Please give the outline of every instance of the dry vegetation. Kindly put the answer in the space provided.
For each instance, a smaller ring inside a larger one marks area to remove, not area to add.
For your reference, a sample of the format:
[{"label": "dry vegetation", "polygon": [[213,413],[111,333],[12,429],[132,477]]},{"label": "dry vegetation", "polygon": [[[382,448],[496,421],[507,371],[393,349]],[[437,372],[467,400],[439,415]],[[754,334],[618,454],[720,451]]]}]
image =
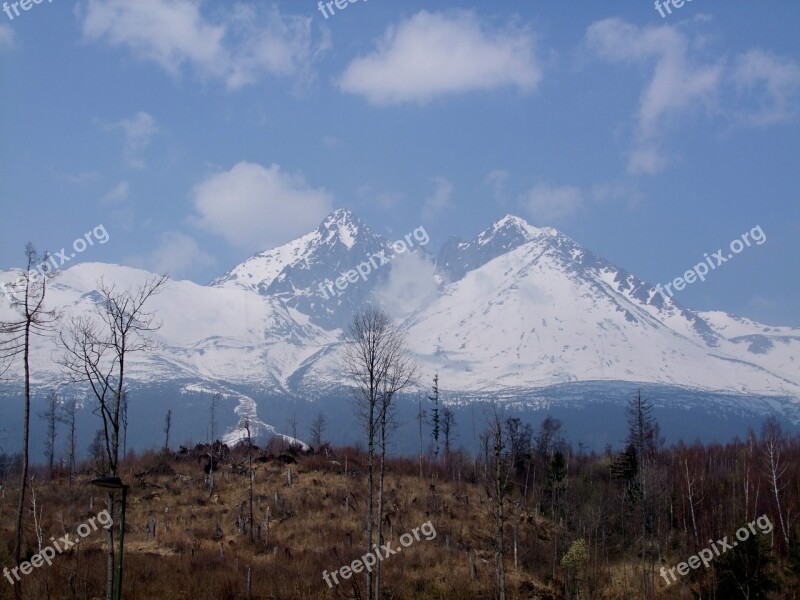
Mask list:
[{"label": "dry vegetation", "polygon": [[[800,552],[796,534],[800,438],[784,438],[782,501],[793,534],[786,545],[763,469],[764,443],[753,436],[747,442],[662,449],[652,457],[650,486],[655,520],[644,546],[637,532],[637,503],[620,470],[626,454],[575,454],[567,447],[546,460],[528,452],[509,481],[505,563],[508,599],[640,599],[642,563],[655,564],[648,583],[654,598],[729,600],[742,597],[719,592],[722,580],[732,573],[763,584],[765,573],[779,585],[771,593],[752,593],[750,598],[796,598]],[[330,590],[322,578],[322,570],[333,571],[366,553],[365,454],[349,447],[306,455],[275,443],[254,452],[253,528],[249,521],[248,456],[245,448],[222,449],[212,494],[204,472],[208,446],[177,453],[130,454],[121,464],[120,477],[131,485],[126,522],[124,598],[269,599],[364,598],[363,573]],[[382,562],[384,598],[497,598],[494,555],[495,523],[484,461],[455,452],[441,466],[425,465],[422,478],[415,459],[388,459],[385,533],[395,549],[400,535],[430,520],[438,534],[432,541],[420,540]],[[105,507],[103,493],[89,485],[88,463],[71,484],[63,474],[48,482],[44,469],[34,469],[33,491],[38,515],[27,512],[23,559],[38,551],[36,523],[41,529],[43,545],[75,529]],[[103,598],[105,587],[105,535],[97,530],[72,551],[56,556],[52,566],[37,568],[23,580],[24,599]],[[705,540],[731,534],[743,523],[743,506],[752,514],[768,514],[776,529],[769,535],[761,535],[741,564],[722,558],[667,588],[658,574],[658,567],[675,565],[706,545]],[[11,566],[16,475],[10,474],[0,498],[0,566]],[[581,538],[589,551],[582,561],[578,552],[572,573],[562,559]],[[2,578],[0,598],[13,598],[13,587]],[[698,542],[693,541],[692,509],[696,517]],[[686,482],[694,483],[692,502],[688,500]]]},{"label": "dry vegetation", "polygon": [[[128,499],[124,562],[125,598],[247,599],[249,570],[251,598],[314,598],[359,597],[362,576],[348,580],[341,588],[329,589],[322,579],[322,570],[332,571],[367,552],[364,528],[364,455],[351,449],[308,456],[273,447],[254,454],[254,524],[252,542],[249,524],[247,454],[239,449],[220,460],[213,494],[209,494],[200,453],[130,455],[121,466],[121,477],[132,484]],[[494,594],[494,570],[491,549],[490,514],[483,487],[465,482],[443,481],[442,473],[428,471],[420,480],[417,461],[401,459],[388,461],[386,540],[399,547],[398,536],[430,520],[438,533],[431,542],[423,539],[383,561],[383,585],[394,598],[491,598]],[[24,598],[98,598],[104,596],[105,537],[100,530],[88,536],[74,551],[56,556],[52,566],[37,568],[23,580]],[[88,485],[89,475],[77,477],[71,490],[65,477],[43,482],[40,475],[33,480],[45,546],[51,537],[70,533],[104,507],[102,493]],[[4,493],[0,509],[3,526],[2,564],[9,564],[14,493]],[[521,546],[548,543],[551,527],[531,517],[521,531]],[[518,575],[510,568],[509,583],[527,597],[538,588],[547,599],[547,590],[524,573],[521,551]],[[29,531],[25,558],[38,550],[35,531]],[[5,579],[0,598],[13,598],[12,587]],[[475,579],[471,579],[469,551],[475,549]]]}]

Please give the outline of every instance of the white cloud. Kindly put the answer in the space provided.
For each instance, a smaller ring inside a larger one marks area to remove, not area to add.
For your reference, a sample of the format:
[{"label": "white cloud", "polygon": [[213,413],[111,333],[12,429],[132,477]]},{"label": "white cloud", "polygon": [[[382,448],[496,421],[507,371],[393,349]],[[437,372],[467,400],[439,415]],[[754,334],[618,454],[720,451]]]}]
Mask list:
[{"label": "white cloud", "polygon": [[586,36],[588,46],[606,61],[630,64],[653,64],[652,77],[641,94],[637,116],[636,141],[628,164],[629,172],[654,174],[663,169],[668,163],[659,149],[662,136],[669,119],[701,108],[713,109],[717,93],[722,81],[723,67],[722,63],[700,65],[693,62],[689,55],[689,40],[685,34],[671,26],[645,27],[641,28],[617,18],[611,18],[596,22],[589,26]]},{"label": "white cloud", "polygon": [[400,318],[419,308],[438,288],[434,265],[428,256],[418,252],[406,252],[396,256],[391,264],[391,268],[387,282],[374,292],[383,307],[392,318]]},{"label": "white cloud", "polygon": [[128,199],[130,191],[130,185],[126,180],[118,184],[104,195],[100,201],[104,204],[118,204]]},{"label": "white cloud", "polygon": [[0,48],[4,47],[9,47],[13,46],[14,42],[14,33],[12,27],[4,23],[0,23]]},{"label": "white cloud", "polygon": [[372,204],[376,204],[385,210],[391,210],[405,202],[405,195],[396,191],[374,189],[370,184],[365,184],[358,187],[356,192],[360,200]]},{"label": "white cloud", "polygon": [[102,179],[99,173],[95,171],[86,171],[78,173],[70,174],[65,174],[60,177],[67,182],[74,185],[85,185],[98,182]]},{"label": "white cloud", "polygon": [[398,192],[384,191],[380,191],[374,197],[374,202],[384,210],[389,210],[394,208],[402,202],[404,198],[403,194]]},{"label": "white cloud", "polygon": [[641,202],[643,195],[639,190],[632,186],[627,184],[615,182],[607,182],[594,185],[585,192],[585,197],[591,202],[597,204],[606,205],[615,202],[625,202],[631,208],[637,205]]},{"label": "white cloud", "polygon": [[584,207],[584,193],[580,188],[573,186],[556,186],[544,183],[539,183],[521,198],[521,204],[531,218],[536,219],[536,226],[546,226],[557,220],[573,215]]},{"label": "white cloud", "polygon": [[800,67],[796,61],[789,59],[783,59],[757,49],[738,55],[733,71],[732,78],[737,91],[741,93],[760,92],[763,97],[758,108],[748,113],[741,113],[739,118],[748,123],[759,126],[766,126],[794,119],[797,113],[798,93],[800,89]]},{"label": "white cloud", "polygon": [[629,152],[628,167],[628,171],[633,174],[648,174],[652,175],[661,172],[671,161],[664,154],[657,144],[652,141],[641,141]]},{"label": "white cloud", "polygon": [[142,155],[150,145],[154,136],[160,131],[155,120],[149,113],[141,111],[132,116],[113,123],[102,123],[103,128],[107,131],[121,130],[124,135],[123,155],[126,162],[131,168],[142,169],[146,166]]},{"label": "white cloud", "polygon": [[127,261],[132,265],[141,267],[157,273],[168,274],[172,277],[186,277],[196,270],[216,265],[216,260],[208,254],[203,252],[195,240],[191,237],[182,233],[173,231],[162,234],[159,246],[151,253],[145,256],[132,257]]},{"label": "white cloud", "polygon": [[269,167],[247,162],[240,162],[230,170],[212,175],[194,188],[194,204],[199,215],[195,220],[198,225],[206,230],[223,236],[232,245],[250,250],[263,250],[286,242],[317,227],[319,223],[332,209],[332,196],[323,189],[310,188],[301,174],[292,175],[282,172],[279,166],[274,164]]},{"label": "white cloud", "polygon": [[85,39],[127,48],[139,59],[156,63],[171,75],[178,75],[187,64],[202,78],[223,80],[229,88],[235,89],[255,82],[263,74],[306,77],[315,57],[330,46],[330,40],[325,36],[315,45],[312,41],[311,29],[313,20],[310,16],[283,16],[275,5],[259,9],[239,3],[224,7],[217,22],[211,22],[201,12],[201,3],[191,0],[88,0],[78,11]]},{"label": "white cloud", "polygon": [[433,13],[423,10],[396,26],[390,27],[378,42],[377,47],[371,54],[354,59],[345,70],[338,84],[344,92],[365,96],[371,104],[382,105],[399,104],[407,102],[423,103],[448,94],[505,87],[515,87],[524,92],[534,91],[543,76],[534,47],[534,37],[531,31],[510,26],[503,29],[490,29],[474,12],[454,11]]},{"label": "white cloud", "polygon": [[501,205],[505,204],[506,198],[505,187],[510,175],[508,171],[503,169],[495,169],[488,173],[484,180],[484,185],[488,186],[492,191],[494,200]]},{"label": "white cloud", "polygon": [[610,181],[593,185],[589,187],[582,187],[566,185],[554,185],[546,183],[539,183],[521,197],[518,202],[528,216],[535,220],[537,226],[547,226],[556,221],[574,216],[581,211],[585,211],[597,205],[622,204],[627,204],[628,208],[634,208],[642,199],[642,193],[634,187],[628,184]]},{"label": "white cloud", "polygon": [[447,179],[440,177],[434,178],[435,190],[432,196],[426,198],[423,204],[421,216],[423,221],[431,221],[439,214],[452,206],[452,200],[453,184]]},{"label": "white cloud", "polygon": [[[673,119],[700,110],[725,115],[747,125],[766,126],[795,119],[800,89],[800,65],[792,59],[779,57],[760,50],[751,50],[737,56],[732,65],[722,59],[704,64],[691,56],[702,44],[693,46],[686,31],[667,25],[641,28],[617,18],[609,18],[589,25],[586,36],[587,47],[608,62],[652,66],[652,75],[642,92],[636,117],[636,128],[628,165],[629,172],[653,174],[663,170],[670,162],[662,148],[664,134]],[[740,108],[732,109],[719,106],[720,96],[729,102],[737,102]]]}]

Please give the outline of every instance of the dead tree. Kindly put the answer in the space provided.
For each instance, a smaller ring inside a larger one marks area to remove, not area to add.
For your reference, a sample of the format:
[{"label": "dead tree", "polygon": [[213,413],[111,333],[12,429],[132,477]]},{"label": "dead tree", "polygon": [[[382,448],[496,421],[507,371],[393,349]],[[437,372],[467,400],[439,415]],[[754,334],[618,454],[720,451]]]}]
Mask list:
[{"label": "dead tree", "polygon": [[311,434],[311,445],[317,450],[322,446],[323,440],[323,435],[326,428],[326,416],[320,411],[315,418],[312,424],[310,432]]},{"label": "dead tree", "polygon": [[[30,358],[32,337],[45,335],[51,331],[58,318],[55,312],[45,310],[45,299],[49,275],[45,274],[44,267],[49,265],[49,255],[40,256],[33,245],[28,243],[25,250],[26,260],[26,268],[15,282],[5,286],[5,293],[12,309],[18,315],[15,320],[0,323],[0,361],[10,361],[18,357],[22,357],[24,378],[23,458],[22,462],[20,492],[16,515],[14,556],[15,564],[20,564],[21,555],[23,520],[29,465],[29,435],[30,431],[31,379]],[[15,587],[15,593],[20,597],[22,584]]]},{"label": "dead tree", "polygon": [[762,439],[764,446],[764,471],[770,486],[770,490],[774,497],[782,534],[787,547],[789,546],[789,531],[781,502],[781,493],[786,484],[781,481],[789,466],[782,456],[784,441],[780,426],[775,418],[771,417],[764,423],[762,431]]},{"label": "dead tree", "polygon": [[[65,352],[61,363],[72,382],[88,385],[96,400],[95,413],[101,416],[104,448],[106,455],[106,475],[116,476],[117,472],[124,414],[123,410],[126,368],[126,362],[130,354],[147,350],[150,346],[147,335],[160,327],[153,313],[145,312],[145,304],[166,285],[167,276],[156,276],[141,284],[134,290],[120,290],[113,284],[107,284],[102,278],[97,282],[100,298],[93,315],[73,317],[67,331],[61,333],[61,342]],[[114,557],[113,528],[108,528],[107,533],[108,563],[107,568],[107,600],[111,600],[114,584]],[[114,516],[114,495],[110,492],[108,496],[108,513]]]},{"label": "dead tree", "polygon": [[[383,524],[385,468],[387,441],[390,430],[395,429],[392,401],[396,394],[400,392],[410,384],[417,370],[417,365],[405,345],[405,338],[395,330],[387,346],[387,351],[384,356],[385,366],[383,370],[385,374],[381,385],[380,402],[379,433],[380,468],[378,491],[378,538],[379,544],[383,544]],[[380,591],[381,575],[380,560],[376,566],[375,579],[375,600],[381,600],[382,596]]]},{"label": "dead tree", "polygon": [[71,490],[73,477],[75,472],[76,458],[76,426],[77,398],[72,397],[64,401],[59,410],[58,421],[66,425],[68,438],[66,447],[69,484]]},{"label": "dead tree", "polygon": [[44,453],[48,463],[48,477],[52,482],[54,470],[55,444],[57,433],[57,429],[59,401],[57,392],[53,389],[48,396],[46,402],[45,410],[37,415],[46,422],[46,434],[44,446]]},{"label": "dead tree", "polygon": [[216,430],[216,411],[218,402],[220,398],[220,394],[214,394],[212,397],[210,407],[210,430],[209,467],[208,471],[209,479],[209,496],[213,496],[214,486],[214,470],[216,461],[215,452]]},{"label": "dead tree", "polygon": [[[354,385],[354,404],[357,415],[365,427],[367,436],[367,552],[371,552],[375,536],[375,486],[374,475],[375,447],[380,433],[384,404],[391,401],[391,396],[387,397],[387,392],[393,393],[402,388],[397,387],[403,378],[399,377],[398,362],[405,350],[405,342],[403,336],[384,311],[373,307],[367,307],[356,313],[348,329],[345,348],[342,358],[343,369]],[[370,571],[366,575],[366,597],[370,598],[379,593]]]},{"label": "dead tree", "polygon": [[505,546],[506,498],[508,488],[509,472],[507,443],[505,437],[502,416],[495,403],[490,416],[490,429],[486,432],[487,448],[491,443],[493,464],[493,479],[489,494],[493,501],[491,505],[495,524],[495,557],[496,579],[498,590],[498,596],[500,600],[506,600]]}]

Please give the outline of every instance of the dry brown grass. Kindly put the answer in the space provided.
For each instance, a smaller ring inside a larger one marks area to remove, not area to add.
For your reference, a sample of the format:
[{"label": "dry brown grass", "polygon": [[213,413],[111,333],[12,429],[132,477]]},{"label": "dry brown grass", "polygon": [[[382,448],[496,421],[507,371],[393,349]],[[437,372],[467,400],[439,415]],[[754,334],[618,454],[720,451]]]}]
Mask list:
[{"label": "dry brown grass", "polygon": [[[322,570],[332,571],[366,553],[365,510],[365,456],[346,448],[335,456],[297,456],[297,464],[286,464],[277,456],[255,463],[254,523],[262,526],[251,543],[249,525],[239,530],[240,510],[247,517],[248,477],[239,468],[246,456],[238,450],[219,466],[214,493],[210,495],[200,460],[190,455],[159,456],[152,453],[126,459],[119,475],[131,484],[126,521],[124,598],[183,598],[217,600],[247,598],[247,570],[251,570],[251,598],[315,599],[359,596],[356,586],[364,586],[363,574],[331,590],[322,580]],[[481,486],[418,477],[417,461],[394,459],[390,461],[386,484],[386,507],[391,519],[384,536],[397,548],[399,536],[430,520],[438,535],[432,541],[420,540],[382,562],[383,586],[390,598],[494,598],[494,565],[491,552],[489,508]],[[25,598],[85,598],[104,597],[105,539],[103,530],[90,534],[75,551],[58,555],[50,567],[44,565],[23,579]],[[76,479],[71,491],[63,477],[53,482],[34,482],[46,546],[50,537],[74,533],[77,527],[103,508],[103,496],[88,485],[88,474]],[[512,598],[554,597],[525,570],[524,559],[515,575],[511,558],[507,560]],[[9,566],[15,493],[7,492],[0,502],[3,543],[0,547],[0,562]],[[546,544],[550,535],[547,524],[533,520],[522,527],[525,545]],[[467,552],[473,548],[477,554],[477,579],[470,579]],[[26,534],[28,556],[38,549],[32,529]],[[12,586],[3,578],[0,597],[13,598]],[[148,524],[155,522],[155,535],[148,533]],[[288,483],[287,470],[292,469],[292,485]]]}]

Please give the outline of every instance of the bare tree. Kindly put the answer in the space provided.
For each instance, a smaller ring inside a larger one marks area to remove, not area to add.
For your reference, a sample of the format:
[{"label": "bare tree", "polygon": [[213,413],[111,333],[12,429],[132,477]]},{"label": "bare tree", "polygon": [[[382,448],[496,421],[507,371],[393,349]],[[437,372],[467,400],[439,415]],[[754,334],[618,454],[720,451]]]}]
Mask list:
[{"label": "bare tree", "polygon": [[489,445],[492,449],[493,477],[490,485],[487,477],[487,491],[492,500],[491,506],[493,519],[495,523],[495,555],[496,581],[498,588],[498,596],[500,600],[506,600],[505,547],[506,500],[509,482],[508,445],[504,429],[502,416],[497,404],[493,404],[489,420],[489,428],[482,437],[485,441],[485,447],[488,471],[488,461]]},{"label": "bare tree", "polygon": [[108,460],[105,445],[105,434],[103,429],[98,429],[88,449],[91,460],[92,458],[93,470],[96,475],[102,475],[108,472]]},{"label": "bare tree", "polygon": [[538,454],[543,459],[549,460],[556,447],[560,444],[561,440],[560,434],[562,423],[559,419],[555,418],[548,414],[541,424],[539,429],[533,440]]},{"label": "bare tree", "polygon": [[695,485],[695,479],[690,476],[688,461],[688,458],[684,458],[684,469],[686,488],[686,492],[689,510],[692,524],[695,543],[699,545],[699,537],[697,523],[696,521],[695,508],[698,504],[700,499],[696,498],[694,489]]},{"label": "bare tree", "polygon": [[253,503],[253,496],[254,474],[252,460],[252,446],[250,425],[248,419],[244,418],[240,426],[244,428],[247,435],[248,461],[248,485],[249,507],[249,525],[250,543],[254,542],[254,526]]},{"label": "bare tree", "polygon": [[120,405],[120,417],[122,429],[122,456],[123,460],[127,454],[127,441],[128,419],[128,404],[129,398],[127,389],[122,390]]},{"label": "bare tree", "polygon": [[780,498],[782,490],[789,483],[782,483],[782,479],[789,466],[782,456],[784,441],[780,425],[774,417],[770,417],[764,424],[762,428],[762,439],[764,446],[764,471],[770,486],[770,490],[773,494],[784,540],[788,548],[789,545],[789,531]]},{"label": "bare tree", "polygon": [[315,449],[319,449],[323,442],[323,435],[326,428],[326,416],[320,411],[315,418],[312,424],[310,432],[311,436],[311,444]]},{"label": "bare tree", "polygon": [[[367,552],[371,551],[375,536],[375,484],[374,477],[375,447],[382,427],[386,426],[388,415],[386,408],[390,406],[393,395],[408,383],[404,369],[408,368],[404,337],[384,311],[374,307],[366,307],[356,313],[348,329],[342,361],[345,372],[354,385],[355,408],[366,429],[367,439]],[[366,597],[371,598],[379,593],[379,585],[374,585],[372,573],[368,572],[366,576]]]},{"label": "bare tree", "polygon": [[216,420],[216,415],[217,405],[221,396],[216,393],[212,395],[210,407],[210,440],[209,463],[209,495],[213,495],[214,487],[215,450],[216,434],[216,429],[217,425]]},{"label": "bare tree", "polygon": [[[417,371],[417,364],[412,357],[405,344],[405,337],[397,330],[393,328],[387,341],[387,351],[384,355],[385,367],[385,375],[381,384],[380,403],[379,445],[380,457],[380,470],[378,490],[378,509],[377,513],[378,527],[378,538],[379,544],[383,544],[385,463],[389,431],[395,429],[392,400],[400,392],[410,384]],[[380,562],[376,565],[375,586],[375,600],[381,600],[381,567]]]},{"label": "bare tree", "polygon": [[118,290],[115,285],[108,285],[102,279],[98,281],[98,289],[101,299],[97,304],[94,316],[74,317],[65,333],[61,334],[62,345],[65,351],[62,364],[73,382],[88,384],[97,402],[96,411],[102,418],[109,472],[112,476],[117,474],[126,391],[125,385],[126,363],[131,354],[148,350],[151,346],[147,334],[157,330],[161,325],[152,313],[145,312],[145,303],[162,289],[167,280],[166,276],[155,276],[132,290]]},{"label": "bare tree", "polygon": [[55,444],[57,432],[56,425],[58,421],[59,407],[59,399],[56,391],[52,390],[48,395],[46,402],[45,410],[37,415],[46,422],[46,436],[44,446],[44,453],[48,463],[48,477],[52,481],[54,470]]},{"label": "bare tree", "polygon": [[[97,283],[100,300],[93,315],[73,317],[67,331],[61,333],[61,340],[65,353],[61,362],[73,382],[87,384],[93,393],[97,404],[95,411],[102,419],[106,458],[105,473],[116,477],[119,463],[120,435],[123,424],[126,362],[132,353],[144,351],[151,347],[147,334],[161,328],[154,315],[145,311],[145,304],[166,284],[167,276],[154,276],[132,290],[120,290],[113,284],[107,284],[102,278]],[[114,586],[114,557],[113,528],[107,528],[108,557],[107,570],[107,600],[111,600]],[[114,515],[114,493],[108,492],[108,513]]]},{"label": "bare tree", "polygon": [[66,446],[67,454],[68,472],[70,489],[71,489],[73,477],[75,472],[76,456],[76,426],[77,398],[73,396],[62,403],[58,417],[59,421],[67,426],[68,437]]},{"label": "bare tree", "polygon": [[[26,260],[26,267],[21,276],[7,288],[6,295],[10,302],[11,307],[18,316],[14,321],[0,322],[0,361],[8,361],[20,356],[22,357],[24,373],[24,393],[23,454],[20,491],[16,517],[14,558],[16,564],[20,564],[23,526],[23,515],[28,478],[31,390],[31,379],[30,358],[32,337],[48,335],[57,319],[57,315],[52,311],[45,310],[45,299],[49,275],[41,275],[44,265],[48,265],[49,255],[40,256],[33,245],[28,243],[25,250]],[[21,595],[21,585],[15,587],[15,594]],[[34,267],[40,267],[39,271],[34,271]]]}]

